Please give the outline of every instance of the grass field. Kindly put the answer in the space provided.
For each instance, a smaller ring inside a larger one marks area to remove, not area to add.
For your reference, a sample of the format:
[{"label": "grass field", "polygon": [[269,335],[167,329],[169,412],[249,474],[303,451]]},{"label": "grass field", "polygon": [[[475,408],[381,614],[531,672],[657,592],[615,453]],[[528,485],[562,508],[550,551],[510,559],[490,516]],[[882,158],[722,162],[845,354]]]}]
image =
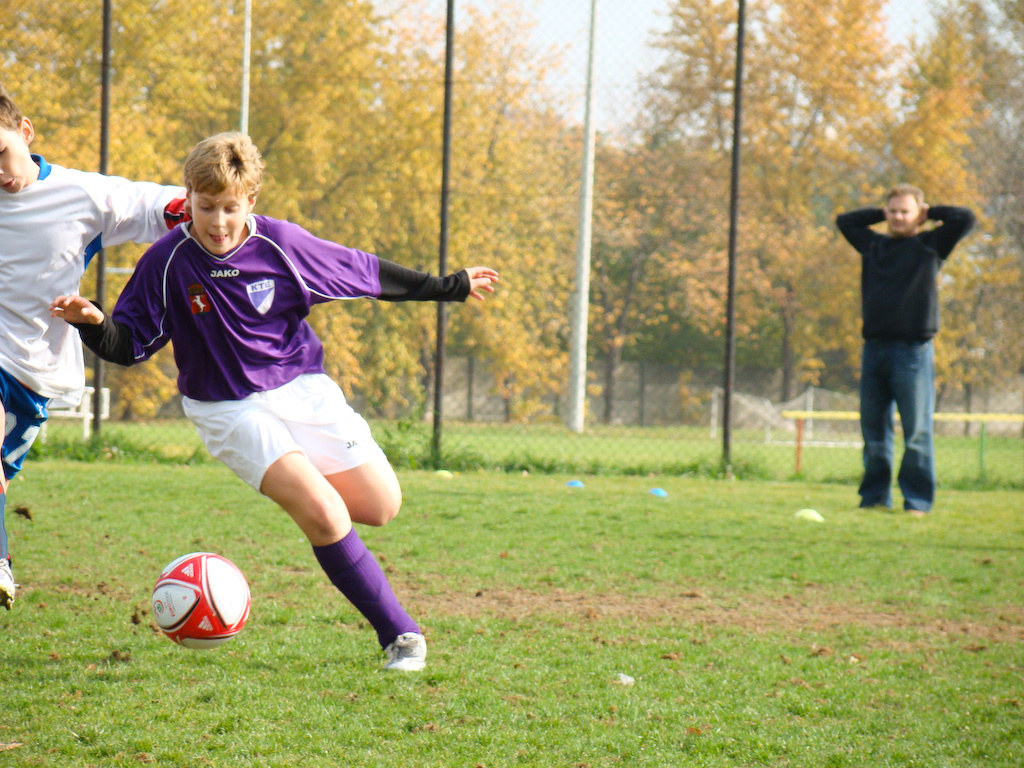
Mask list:
[{"label": "grass field", "polygon": [[[35,460],[12,486],[7,516],[21,589],[14,611],[0,613],[0,651],[5,669],[0,725],[0,766],[322,767],[699,766],[994,768],[1024,765],[1024,492],[944,491],[929,519],[856,509],[854,488],[842,485],[677,478],[582,476],[583,489],[567,488],[568,475],[460,473],[449,481],[429,472],[401,472],[406,499],[402,515],[386,528],[360,530],[431,643],[427,671],[407,675],[384,673],[372,631],[327,583],[296,527],[217,464],[184,466]],[[172,558],[193,550],[221,551],[247,572],[253,591],[253,613],[243,634],[218,650],[188,652],[154,632],[148,599],[155,575]],[[805,506],[823,513],[823,525],[793,518]],[[668,491],[664,499],[648,493],[654,483]]]}]

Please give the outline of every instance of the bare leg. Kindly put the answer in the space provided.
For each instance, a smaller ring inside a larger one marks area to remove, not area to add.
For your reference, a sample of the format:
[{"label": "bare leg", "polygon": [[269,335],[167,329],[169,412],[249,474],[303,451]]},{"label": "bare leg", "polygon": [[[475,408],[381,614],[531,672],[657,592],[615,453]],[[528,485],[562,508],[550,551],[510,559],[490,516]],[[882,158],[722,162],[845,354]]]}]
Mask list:
[{"label": "bare leg", "polygon": [[[286,510],[310,541],[319,563],[330,580],[374,627],[382,648],[390,647],[409,634],[414,634],[422,646],[422,638],[418,625],[402,608],[378,562],[353,529],[348,507],[339,492],[312,464],[301,452],[291,452],[276,460],[264,475],[260,490]],[[395,479],[393,486],[388,482],[389,473],[380,466],[364,465],[331,477],[354,501],[362,516],[382,524],[397,513],[400,497]],[[371,515],[373,509],[383,509],[384,514]]]},{"label": "bare leg", "polygon": [[402,502],[402,492],[394,470],[386,460],[382,457],[349,470],[326,476],[327,481],[338,493],[346,506],[352,522],[375,526],[385,525],[397,515]]},{"label": "bare leg", "polygon": [[302,453],[293,452],[284,455],[272,464],[265,474],[260,487],[261,492],[279,504],[293,519],[314,546],[322,546],[341,540],[352,528],[352,522],[347,508],[341,496]]}]

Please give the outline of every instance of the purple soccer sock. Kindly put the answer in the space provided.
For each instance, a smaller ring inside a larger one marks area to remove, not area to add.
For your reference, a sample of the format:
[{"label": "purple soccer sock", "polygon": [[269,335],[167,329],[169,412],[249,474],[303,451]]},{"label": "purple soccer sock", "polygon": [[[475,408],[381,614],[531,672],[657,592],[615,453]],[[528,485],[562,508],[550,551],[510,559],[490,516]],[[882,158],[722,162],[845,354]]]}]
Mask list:
[{"label": "purple soccer sock", "polygon": [[313,546],[313,550],[322,568],[332,582],[372,625],[376,631],[382,648],[393,642],[398,635],[407,632],[421,633],[419,627],[402,607],[390,586],[384,573],[376,559],[361,540],[353,528],[347,535],[337,542],[323,546]]}]

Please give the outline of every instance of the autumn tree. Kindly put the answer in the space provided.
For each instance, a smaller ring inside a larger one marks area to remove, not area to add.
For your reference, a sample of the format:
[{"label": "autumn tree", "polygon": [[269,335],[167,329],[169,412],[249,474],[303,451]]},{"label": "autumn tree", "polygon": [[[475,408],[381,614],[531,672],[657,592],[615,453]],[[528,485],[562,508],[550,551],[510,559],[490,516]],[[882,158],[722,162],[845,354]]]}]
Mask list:
[{"label": "autumn tree", "polygon": [[[118,4],[112,31],[112,61],[108,173],[164,183],[181,183],[181,162],[194,141],[206,133],[196,119],[197,113],[220,116],[231,113],[237,125],[237,100],[240,66],[240,45],[229,44],[240,29],[240,17],[231,19],[231,6],[204,0],[191,4],[189,12],[204,19],[201,35],[195,25],[181,24],[181,7],[167,3],[146,3],[129,0]],[[58,3],[16,3],[0,1],[0,32],[5,42],[3,83],[38,130],[33,149],[59,165],[99,171],[102,12],[86,0],[63,0]],[[173,377],[163,369],[169,364],[169,351],[129,372],[113,371],[109,383],[119,389],[123,378],[125,402],[114,401],[113,411],[120,416],[153,416],[173,390]],[[110,305],[127,278],[126,274],[145,248],[130,244],[106,252],[107,264],[113,268],[106,297]],[[82,285],[84,295],[95,296],[95,270],[89,270]],[[195,61],[215,62],[220,58],[223,66],[196,66]],[[238,54],[226,59],[225,51],[237,50]]]},{"label": "autumn tree", "polygon": [[933,203],[948,201],[969,206],[982,214],[978,230],[944,265],[941,292],[943,327],[936,344],[936,371],[940,394],[963,389],[970,405],[972,392],[989,387],[1021,369],[1021,263],[1007,235],[1004,201],[1007,169],[1021,168],[1016,149],[999,146],[1012,135],[1014,123],[1019,134],[1018,103],[1011,103],[1020,74],[1020,61],[1005,44],[985,3],[969,2],[937,9],[933,34],[914,49],[914,64],[906,92],[904,118],[893,133],[894,156],[905,177],[917,180]]},{"label": "autumn tree", "polygon": [[684,178],[666,162],[666,155],[643,145],[621,149],[608,145],[599,153],[600,182],[597,187],[591,282],[591,338],[604,359],[602,390],[604,405],[601,421],[611,423],[616,390],[616,374],[626,349],[634,348],[642,334],[687,314],[686,271],[678,267],[677,250],[698,239],[707,222],[692,216],[694,197],[699,195],[700,177]]},{"label": "autumn tree", "polygon": [[[257,212],[295,221],[320,236],[372,252],[416,269],[436,271],[443,78],[443,22],[425,4],[267,0],[254,9],[249,129],[268,166]],[[551,61],[524,46],[523,21],[511,8],[497,8],[489,15],[475,13],[458,43],[451,267],[493,263],[511,284],[537,282],[540,288],[516,291],[489,307],[486,324],[471,307],[452,311],[452,338],[456,346],[488,361],[515,410],[527,413],[559,387],[567,274],[562,257],[571,240],[565,185],[568,158],[576,156],[575,137],[539,86]],[[186,12],[203,24],[181,24],[181,5],[126,0],[114,12],[110,172],[169,183],[180,180],[182,160],[198,138],[238,127],[242,58],[242,2],[197,0]],[[37,4],[13,6],[4,0],[5,82],[40,127],[39,148],[64,164],[94,169],[97,161],[101,14],[82,0],[67,0],[50,9]],[[359,387],[373,411],[395,413],[424,402],[432,364],[435,307],[335,302],[316,309],[310,319],[325,342],[328,371],[347,388]],[[143,249],[125,246],[109,254],[108,264],[127,273]],[[163,372],[153,367],[154,386],[145,386],[143,368],[125,377],[140,380],[132,392],[164,393]],[[108,291],[115,295],[128,275],[114,274]],[[137,402],[132,414],[153,411]]]},{"label": "autumn tree", "polygon": [[[567,127],[556,98],[544,88],[548,73],[559,63],[552,53],[534,50],[528,43],[531,20],[511,5],[497,5],[488,13],[471,9],[459,20],[453,107],[450,262],[453,268],[487,263],[499,270],[502,282],[483,312],[473,306],[454,308],[451,313],[451,349],[484,359],[512,418],[522,420],[546,409],[552,398],[557,396],[566,377],[565,341],[570,258],[575,242],[575,195],[565,180],[578,177],[579,137]],[[431,215],[436,215],[440,177],[441,91],[435,84],[432,140],[429,146],[436,173],[426,199]],[[434,308],[424,308],[423,319],[433,324]],[[435,243],[438,229],[434,217],[428,233]],[[435,63],[436,85],[443,75]],[[420,340],[432,339],[432,335],[420,333]]]},{"label": "autumn tree", "polygon": [[714,309],[707,293],[693,288],[705,285],[707,244],[723,236],[729,171],[719,160],[728,154],[730,144],[731,96],[734,9],[724,3],[677,3],[670,6],[671,28],[654,43],[666,53],[666,63],[643,85],[646,105],[625,137],[602,136],[597,159],[591,282],[591,345],[604,359],[602,422],[612,421],[618,366],[626,353],[636,360],[642,349],[674,359],[693,359],[688,345],[695,335],[682,336],[684,327],[712,333]]},{"label": "autumn tree", "polygon": [[[766,0],[749,4],[739,241],[738,358],[781,370],[785,397],[801,382],[850,382],[859,350],[858,263],[833,230],[835,211],[877,200],[894,180],[918,181],[933,201],[963,201],[983,213],[983,227],[944,269],[945,328],[939,367],[948,386],[979,387],[1021,367],[1024,166],[1019,105],[1024,94],[1021,0],[950,0],[927,37],[906,51],[887,42],[882,0]],[[254,8],[249,128],[269,167],[257,211],[301,224],[319,236],[378,254],[414,268],[437,271],[444,23],[429,0],[335,3],[312,0],[266,0]],[[512,419],[546,416],[563,389],[568,361],[567,307],[575,248],[581,132],[559,90],[547,85],[560,66],[556,53],[529,45],[531,19],[512,2],[460,10],[456,41],[450,267],[491,264],[504,281],[486,308],[456,307],[450,313],[450,350],[477,358],[489,371]],[[737,5],[730,0],[672,0],[668,30],[656,40],[665,62],[644,84],[644,107],[626,135],[602,135],[598,145],[590,329],[592,350],[606,359],[605,396],[613,402],[617,362],[647,356],[688,362],[716,357],[723,333]],[[197,0],[188,6],[125,0],[114,8],[110,173],[168,183],[180,181],[182,160],[197,139],[239,126],[242,0]],[[0,30],[5,40],[4,84],[37,125],[37,149],[60,164],[95,169],[98,164],[101,13],[84,0],[24,4],[0,0]],[[310,319],[326,343],[328,370],[348,390],[358,389],[372,413],[394,415],[422,410],[432,384],[435,307],[379,302],[334,302],[316,309]],[[111,373],[111,382],[131,395],[134,416],[159,412],[173,371],[156,360],[153,369]],[[125,245],[109,252],[108,303],[115,297],[143,248]]]},{"label": "autumn tree", "polygon": [[[791,397],[798,376],[816,382],[826,354],[856,345],[851,297],[856,284],[856,266],[837,261],[829,235],[836,199],[854,197],[867,183],[864,156],[883,144],[881,128],[892,83],[886,72],[890,51],[885,40],[881,0],[814,3],[807,0],[784,0],[752,6],[749,18],[742,144],[741,216],[738,265],[737,326],[740,345],[760,349],[761,359],[783,370],[782,398]],[[694,198],[677,200],[705,222],[700,236],[674,243],[676,270],[686,275],[687,308],[709,333],[719,333],[724,319],[726,254],[736,30],[735,3],[678,1],[671,6],[672,25],[661,42],[667,58],[652,82],[648,135],[662,153],[671,152],[683,176],[702,180]]]}]

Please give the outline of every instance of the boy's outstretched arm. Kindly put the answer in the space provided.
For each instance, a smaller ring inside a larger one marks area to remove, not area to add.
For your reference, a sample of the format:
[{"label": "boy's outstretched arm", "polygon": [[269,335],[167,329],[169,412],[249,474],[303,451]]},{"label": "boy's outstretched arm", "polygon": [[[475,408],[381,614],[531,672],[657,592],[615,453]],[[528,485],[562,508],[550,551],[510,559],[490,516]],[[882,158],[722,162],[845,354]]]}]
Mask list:
[{"label": "boy's outstretched arm", "polygon": [[52,301],[50,307],[51,317],[60,317],[78,329],[83,342],[91,351],[104,360],[123,366],[133,365],[136,361],[134,354],[131,332],[128,326],[113,320],[103,312],[99,306],[80,296],[59,296]]},{"label": "boy's outstretched arm", "polygon": [[497,281],[498,275],[495,270],[485,267],[473,267],[461,270],[446,277],[438,277],[431,274],[410,269],[389,260],[378,258],[380,289],[379,299],[386,301],[463,301],[470,296],[479,300],[485,298],[480,291],[493,292],[492,283]]}]

